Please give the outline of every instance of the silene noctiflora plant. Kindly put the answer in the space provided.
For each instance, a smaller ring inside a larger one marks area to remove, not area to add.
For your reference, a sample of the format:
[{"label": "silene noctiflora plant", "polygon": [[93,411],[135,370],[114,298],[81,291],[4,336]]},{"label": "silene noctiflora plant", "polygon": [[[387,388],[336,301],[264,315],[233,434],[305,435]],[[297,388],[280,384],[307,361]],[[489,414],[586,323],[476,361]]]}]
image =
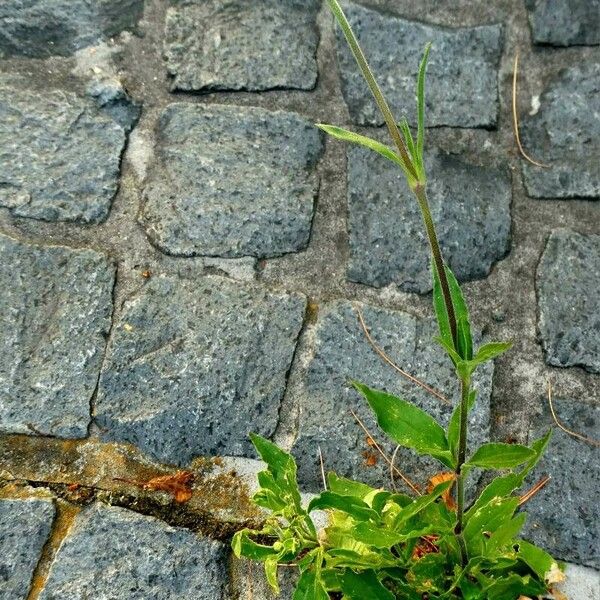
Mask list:
[{"label": "silene noctiflora plant", "polygon": [[[377,103],[393,141],[393,148],[371,139],[331,125],[318,125],[334,138],[366,146],[395,163],[402,170],[420,208],[431,249],[435,312],[440,329],[436,340],[454,365],[461,393],[446,430],[427,413],[407,401],[357,382],[353,384],[375,413],[379,426],[396,444],[435,459],[454,474],[425,494],[414,497],[366,485],[329,473],[327,489],[304,506],[298,488],[294,458],[269,441],[253,434],[252,441],[268,468],[258,475],[260,488],[253,502],[271,512],[261,530],[242,530],[235,534],[232,544],[236,555],[264,562],[267,581],[278,593],[278,565],[296,565],[300,573],[293,600],[395,600],[452,599],[475,600],[514,600],[541,596],[563,577],[560,567],[547,552],[518,537],[527,515],[518,511],[519,498],[515,493],[540,458],[549,441],[551,432],[529,446],[486,442],[467,457],[467,417],[477,399],[471,375],[481,365],[509,349],[511,343],[491,342],[474,350],[467,307],[456,278],[444,262],[428,204],[424,160],[424,115],[425,75],[429,45],[420,64],[417,85],[418,128],[415,141],[405,118],[398,124],[376,82],[354,34],[337,0],[327,0]],[[465,479],[472,468],[503,471],[501,475],[493,479],[470,506],[465,505]],[[329,525],[318,532],[310,514],[317,510],[326,511]]]}]

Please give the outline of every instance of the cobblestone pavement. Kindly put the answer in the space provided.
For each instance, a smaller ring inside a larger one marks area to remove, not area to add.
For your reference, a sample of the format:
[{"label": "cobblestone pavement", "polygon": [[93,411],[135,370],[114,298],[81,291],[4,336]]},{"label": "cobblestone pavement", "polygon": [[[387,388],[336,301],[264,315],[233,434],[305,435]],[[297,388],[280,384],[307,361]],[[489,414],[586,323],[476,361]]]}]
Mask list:
[{"label": "cobblestone pavement", "polygon": [[[431,343],[433,329],[426,247],[416,211],[399,174],[375,155],[324,138],[312,123],[333,123],[384,139],[380,117],[326,8],[317,0],[37,0],[0,2],[0,600],[71,599],[268,599],[258,566],[232,560],[227,543],[235,529],[261,519],[248,500],[258,467],[246,434],[255,430],[295,450],[306,491],[319,487],[317,448],[322,447],[326,466],[371,482],[386,481],[385,468],[368,458],[365,436],[348,414],[351,407],[374,425],[356,393],[346,383],[350,376],[404,395],[446,420],[449,409],[396,375],[372,350],[356,317],[360,307],[373,337],[403,368],[452,397],[451,372]],[[515,341],[514,349],[480,374],[479,404],[473,414],[473,439],[528,441],[552,423],[545,393],[552,380],[557,414],[567,427],[598,439],[600,415],[600,6],[598,0],[366,0],[345,5],[394,109],[414,122],[414,81],[425,41],[433,41],[428,80],[428,161],[432,206],[448,261],[464,284],[480,337]],[[533,478],[549,473],[553,481],[529,505],[528,536],[573,565],[568,595],[574,600],[600,599],[599,449],[556,430],[548,455]],[[193,497],[184,503],[141,484],[181,467],[194,472]],[[534,167],[519,156],[512,133],[511,92],[514,54],[520,52],[518,111],[525,150],[549,168]],[[434,467],[403,455],[405,471],[423,482]],[[284,598],[293,582],[286,576]]]}]

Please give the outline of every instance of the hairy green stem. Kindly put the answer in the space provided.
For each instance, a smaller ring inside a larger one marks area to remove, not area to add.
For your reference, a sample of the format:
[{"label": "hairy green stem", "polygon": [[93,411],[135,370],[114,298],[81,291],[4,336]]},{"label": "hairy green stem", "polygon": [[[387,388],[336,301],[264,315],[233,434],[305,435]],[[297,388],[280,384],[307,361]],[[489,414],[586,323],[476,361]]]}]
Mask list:
[{"label": "hairy green stem", "polygon": [[457,327],[456,315],[450,292],[448,280],[445,268],[445,264],[439,244],[435,227],[427,199],[426,190],[423,185],[419,184],[413,189],[417,199],[425,226],[430,245],[434,266],[438,275],[446,309],[454,347],[458,350]]},{"label": "hairy green stem", "polygon": [[402,137],[393,114],[386,101],[378,85],[359,44],[346,17],[337,0],[327,0],[329,7],[337,20],[365,79],[383,116],[391,136],[405,165],[408,174],[417,182],[419,178]]},{"label": "hairy green stem", "polygon": [[465,543],[463,535],[463,522],[465,503],[465,496],[464,487],[465,473],[463,473],[463,467],[466,460],[467,439],[468,425],[468,404],[471,385],[470,378],[461,379],[460,421],[459,436],[456,471],[457,483],[456,501],[457,505],[457,521],[455,531],[460,548],[462,565],[466,566],[468,560]]}]

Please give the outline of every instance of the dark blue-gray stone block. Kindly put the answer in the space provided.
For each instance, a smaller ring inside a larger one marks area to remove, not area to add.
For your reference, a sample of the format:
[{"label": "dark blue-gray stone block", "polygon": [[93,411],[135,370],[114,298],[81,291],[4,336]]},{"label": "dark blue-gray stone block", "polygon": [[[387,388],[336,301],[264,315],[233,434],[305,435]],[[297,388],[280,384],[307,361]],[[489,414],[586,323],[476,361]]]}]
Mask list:
[{"label": "dark blue-gray stone block", "polygon": [[163,113],[159,123],[155,165],[145,191],[139,218],[151,241],[166,253],[185,256],[198,255],[229,257],[253,256],[270,257],[302,250],[308,243],[318,182],[315,165],[322,151],[322,141],[320,133],[313,124],[294,113],[236,106],[172,104]]},{"label": "dark blue-gray stone block", "polygon": [[84,437],[90,420],[90,400],[96,387],[112,315],[112,295],[115,273],[115,266],[108,257],[93,250],[28,244],[0,234],[0,380],[0,432],[37,433],[62,437]]},{"label": "dark blue-gray stone block", "polygon": [[[502,26],[490,25],[452,29],[410,21],[351,3],[344,3],[345,11],[384,94],[397,118],[406,116],[411,124],[416,124],[416,83],[420,59],[427,43],[433,42],[427,74],[426,117],[428,126],[492,127],[496,125],[498,109],[498,69],[502,51]],[[347,45],[341,30],[337,28],[338,59],[342,78],[342,90],[353,121],[361,125],[381,125],[384,121]]]},{"label": "dark blue-gray stone block", "polygon": [[[552,553],[557,558],[600,569],[600,506],[598,499],[600,492],[600,448],[571,436],[555,427],[552,439],[543,458],[530,478],[531,484],[544,475],[549,475],[551,480],[542,491],[537,494],[523,508],[529,515],[524,536]],[[578,398],[555,398],[553,403],[557,416],[566,427],[592,439],[598,439],[600,420],[600,407],[583,402]],[[542,416],[535,417],[532,421],[529,437],[530,442],[541,437],[554,424],[548,405],[544,405]]]},{"label": "dark blue-gray stone block", "polygon": [[91,45],[100,40],[109,38],[126,29],[133,29],[143,14],[144,0],[55,0],[3,0],[0,4],[0,56],[18,55],[33,57],[44,57],[56,55],[70,55],[82,48]]},{"label": "dark blue-gray stone block", "polygon": [[529,17],[532,31],[533,42],[537,44],[557,46],[590,45],[600,44],[600,2],[596,0],[528,0]]},{"label": "dark blue-gray stone block", "polygon": [[227,548],[223,543],[201,538],[187,530],[173,528],[154,518],[140,515],[125,509],[94,504],[78,515],[68,537],[63,541],[51,567],[46,585],[40,596],[40,600],[80,600],[105,598],[115,600],[223,600],[228,599]]},{"label": "dark blue-gray stone block", "polygon": [[[293,389],[294,399],[300,404],[299,433],[291,452],[298,459],[300,480],[310,489],[316,490],[322,487],[318,448],[322,450],[326,469],[376,485],[387,486],[389,482],[389,470],[380,458],[377,466],[366,466],[364,453],[377,454],[366,442],[366,437],[349,412],[352,408],[361,417],[375,436],[391,455],[394,449],[377,426],[365,400],[350,385],[350,380],[358,380],[367,385],[400,396],[427,411],[446,426],[453,408],[404,378],[381,359],[368,342],[351,302],[336,301],[321,307],[316,325],[308,334],[310,342],[306,370],[298,386]],[[453,366],[433,340],[438,333],[434,321],[418,319],[406,313],[362,305],[362,313],[373,338],[395,363],[415,377],[438,390],[455,404],[459,396]],[[471,445],[480,444],[489,437],[490,400],[493,366],[489,364],[477,371],[474,382],[479,391],[477,403],[470,416]],[[419,483],[425,483],[429,477],[443,469],[442,465],[417,456],[408,450],[400,450],[396,463],[402,471]]]},{"label": "dark blue-gray stone block", "polygon": [[[425,293],[432,289],[431,272],[428,265],[430,252],[419,209],[414,197],[406,185],[403,174],[395,164],[364,148],[353,146],[348,149],[348,194],[350,258],[347,275],[350,280],[377,287],[395,283],[403,291]],[[482,278],[488,275],[494,263],[504,257],[509,249],[511,222],[510,207],[512,194],[510,174],[506,168],[483,167],[470,164],[454,156],[435,151],[427,154],[425,162],[428,175],[428,195],[441,246],[448,263],[460,281]]]},{"label": "dark blue-gray stone block", "polygon": [[257,287],[248,287],[220,277],[208,277],[197,280],[181,280],[166,276],[156,276],[126,302],[114,329],[101,375],[96,405],[96,419],[104,438],[130,442],[154,457],[171,463],[186,464],[195,456],[220,454],[255,456],[247,434],[254,431],[265,436],[272,435],[278,421],[279,409],[305,310],[305,299],[298,295],[281,292],[269,292]]},{"label": "dark blue-gray stone block", "polygon": [[0,79],[0,206],[11,208],[14,215],[50,221],[72,221],[86,223],[99,223],[107,217],[119,183],[121,155],[125,146],[127,129],[97,107],[92,99],[80,97],[68,91],[46,90],[42,93],[32,88],[24,79],[6,76]]},{"label": "dark blue-gray stone block", "polygon": [[540,99],[540,107],[535,115],[523,115],[521,131],[524,146],[537,161],[547,164],[550,168],[541,168],[523,160],[522,167],[525,186],[528,194],[535,198],[579,198],[596,199],[600,198],[600,121],[600,62],[587,62],[565,69],[548,84]]},{"label": "dark blue-gray stone block", "polygon": [[55,513],[54,505],[50,500],[32,499],[21,500],[4,499],[0,501],[0,600],[24,600],[28,598],[33,575],[41,555],[43,547],[47,540],[50,533]]},{"label": "dark blue-gray stone block", "polygon": [[178,0],[167,10],[164,45],[168,72],[173,77],[172,88],[176,90],[240,90],[255,91],[283,88],[312,89],[316,85],[317,75],[316,52],[319,38],[316,26],[316,15],[320,4],[318,0],[218,0]]},{"label": "dark blue-gray stone block", "polygon": [[537,270],[537,284],[539,311],[539,328],[547,364],[562,367],[580,366],[593,373],[600,373],[600,281],[598,277],[600,270],[600,235],[586,235],[567,230],[562,229],[553,231],[549,238]]}]

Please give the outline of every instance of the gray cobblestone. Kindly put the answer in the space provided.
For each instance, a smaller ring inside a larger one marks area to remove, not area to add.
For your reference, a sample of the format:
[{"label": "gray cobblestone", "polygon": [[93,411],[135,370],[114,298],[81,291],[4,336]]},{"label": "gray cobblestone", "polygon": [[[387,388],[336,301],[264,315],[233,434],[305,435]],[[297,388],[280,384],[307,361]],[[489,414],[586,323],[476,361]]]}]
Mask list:
[{"label": "gray cobblestone", "polygon": [[[382,90],[398,118],[405,115],[411,124],[416,123],[415,87],[420,58],[428,41],[433,43],[427,77],[426,113],[428,126],[491,127],[496,124],[498,108],[497,74],[502,48],[502,27],[497,25],[452,29],[442,28],[410,21],[347,2],[347,15],[373,70],[381,81]],[[342,80],[342,90],[352,118],[357,123],[363,125],[383,125],[383,120],[339,28],[337,29],[338,57]]]},{"label": "gray cobblestone", "polygon": [[528,194],[535,198],[600,198],[600,175],[598,171],[598,158],[600,154],[600,125],[597,116],[600,112],[600,62],[590,62],[563,70],[547,87],[540,99],[540,110],[534,115],[525,117],[522,121],[522,136],[525,146],[540,161],[547,164],[550,168],[541,168],[522,160],[523,177]]},{"label": "gray cobblestone", "polygon": [[34,499],[20,500],[0,499],[0,600],[27,600],[34,571],[41,555],[43,547],[50,533],[55,512],[54,506],[51,501]]},{"label": "gray cobblestone", "polygon": [[106,438],[132,442],[153,456],[172,463],[187,464],[195,455],[206,454],[254,455],[247,435],[251,430],[267,436],[272,435],[277,422],[279,407],[303,317],[305,302],[300,296],[282,293],[268,293],[257,288],[248,288],[220,277],[209,277],[199,281],[187,281],[158,275],[125,304],[122,315],[115,327],[102,373],[96,406],[96,419]]},{"label": "gray cobblestone", "polygon": [[90,419],[89,404],[98,378],[112,311],[112,292],[115,273],[114,264],[104,255],[91,250],[76,250],[64,247],[31,245],[0,235],[0,380],[0,432],[37,433],[65,437],[85,437]]},{"label": "gray cobblestone", "polygon": [[600,270],[600,236],[583,235],[567,230],[555,230],[550,236],[538,268],[537,281],[539,300],[539,326],[543,344],[546,352],[546,361],[552,365],[565,367],[572,366],[581,366],[595,373],[600,373],[600,288],[597,275]]},{"label": "gray cobblestone", "polygon": [[[350,256],[348,274],[350,280],[378,287],[394,283],[402,290],[422,293],[432,290],[431,273],[429,267],[429,246],[423,230],[421,214],[413,196],[403,181],[404,177],[397,166],[368,150],[352,146],[348,151],[348,187]],[[511,180],[507,169],[479,167],[466,163],[459,158],[442,153],[429,152],[426,159],[426,167],[429,174],[428,191],[433,216],[438,226],[438,234],[446,259],[456,275],[462,281],[485,277],[494,263],[506,254],[510,245],[510,227]]]},{"label": "gray cobblestone", "polygon": [[117,191],[120,171],[120,158],[126,142],[125,128],[98,109],[92,99],[84,99],[68,91],[50,90],[41,93],[30,88],[24,79],[0,76],[0,192],[0,206],[11,208],[15,215],[50,221],[74,221],[86,223],[102,222],[108,215],[113,198]]},{"label": "gray cobblestone", "polygon": [[308,242],[318,182],[314,167],[322,149],[321,136],[312,124],[293,113],[267,111],[263,109],[226,106],[197,106],[176,103],[166,109],[160,120],[157,164],[146,188],[140,219],[153,243],[169,254],[233,257],[249,256],[264,257],[302,250]]},{"label": "gray cobblestone", "polygon": [[82,600],[86,598],[110,598],[114,600],[181,600],[191,598],[199,600],[227,600],[226,548],[223,544],[198,537],[191,532],[170,527],[159,521],[124,509],[94,504],[78,516],[71,531],[62,544],[51,567],[46,585],[40,596],[40,600]]},{"label": "gray cobblestone", "polygon": [[556,46],[587,45],[600,44],[600,2],[596,0],[528,0],[528,7],[530,11],[530,20],[534,43]]},{"label": "gray cobblestone", "polygon": [[99,40],[115,35],[125,29],[133,29],[143,14],[144,0],[71,0],[3,0],[0,6],[0,56],[22,55],[33,57],[45,57],[53,55],[69,55],[83,47],[88,46]]},{"label": "gray cobblestone", "polygon": [[185,0],[174,3],[167,13],[165,32],[165,50],[168,72],[173,77],[172,88],[178,90],[263,90],[281,88],[313,89],[317,79],[316,53],[318,38],[315,21],[319,4],[318,0],[261,0],[257,2],[242,0]]}]

